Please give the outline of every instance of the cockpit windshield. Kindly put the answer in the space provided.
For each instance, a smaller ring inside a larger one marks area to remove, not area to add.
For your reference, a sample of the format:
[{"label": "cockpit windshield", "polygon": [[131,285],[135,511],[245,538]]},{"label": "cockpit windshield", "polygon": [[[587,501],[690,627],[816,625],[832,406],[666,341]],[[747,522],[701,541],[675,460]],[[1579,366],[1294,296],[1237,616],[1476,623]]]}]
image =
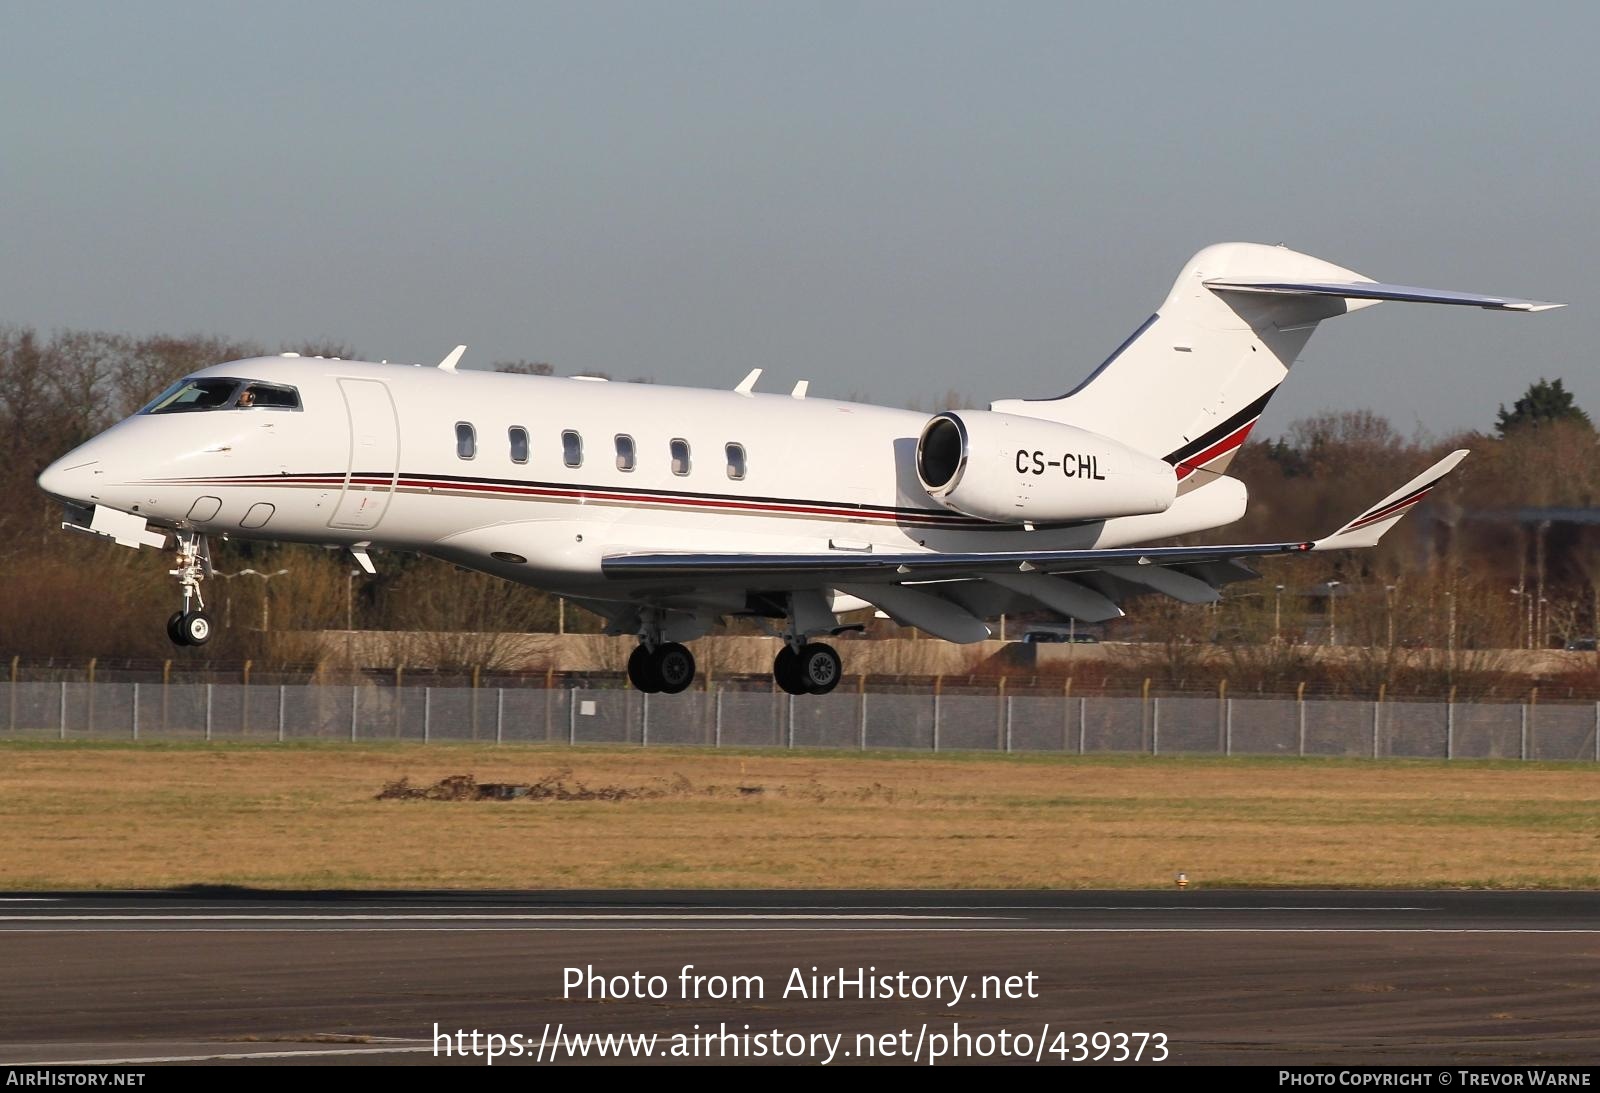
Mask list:
[{"label": "cockpit windshield", "polygon": [[294,387],[229,378],[195,378],[179,381],[145,407],[142,414],[162,414],[232,409],[264,409],[299,410],[301,406],[298,392]]}]

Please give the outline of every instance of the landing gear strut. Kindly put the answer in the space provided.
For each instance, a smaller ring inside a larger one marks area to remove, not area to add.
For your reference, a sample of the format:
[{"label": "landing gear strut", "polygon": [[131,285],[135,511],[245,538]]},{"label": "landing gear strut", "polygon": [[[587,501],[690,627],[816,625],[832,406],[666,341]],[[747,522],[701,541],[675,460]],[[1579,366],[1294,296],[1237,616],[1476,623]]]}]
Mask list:
[{"label": "landing gear strut", "polygon": [[183,598],[183,607],[169,618],[167,625],[168,638],[178,645],[197,646],[205,644],[212,635],[214,627],[204,607],[200,583],[210,572],[209,549],[204,536],[194,531],[178,530],[177,535],[177,567],[168,573],[178,578]]},{"label": "landing gear strut", "polygon": [[827,643],[814,642],[802,644],[797,648],[787,643],[775,658],[773,671],[774,679],[782,690],[793,695],[811,694],[824,695],[834,690],[842,676],[842,662],[837,652]]}]

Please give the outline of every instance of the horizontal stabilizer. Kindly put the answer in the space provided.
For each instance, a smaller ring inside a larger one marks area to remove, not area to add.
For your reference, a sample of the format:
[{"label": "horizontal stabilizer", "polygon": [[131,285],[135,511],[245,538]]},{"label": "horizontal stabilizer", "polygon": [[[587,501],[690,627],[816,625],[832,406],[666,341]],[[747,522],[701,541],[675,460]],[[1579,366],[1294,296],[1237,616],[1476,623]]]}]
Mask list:
[{"label": "horizontal stabilizer", "polygon": [[1467,306],[1506,311],[1538,312],[1566,306],[1560,303],[1525,300],[1491,295],[1447,291],[1367,281],[1335,282],[1304,282],[1269,279],[1230,279],[1205,280],[1204,284],[1213,291],[1265,295],[1296,296],[1322,296],[1361,300],[1413,302]]}]

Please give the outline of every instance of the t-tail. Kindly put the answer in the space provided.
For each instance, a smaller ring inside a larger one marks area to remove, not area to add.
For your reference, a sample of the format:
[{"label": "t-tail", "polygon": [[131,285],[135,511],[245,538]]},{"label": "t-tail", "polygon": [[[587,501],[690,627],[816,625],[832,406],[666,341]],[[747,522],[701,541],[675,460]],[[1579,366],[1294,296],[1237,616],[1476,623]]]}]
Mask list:
[{"label": "t-tail", "polygon": [[1472,306],[1499,311],[1540,311],[1564,305],[1381,283],[1325,261],[1278,246],[1227,242],[1205,248],[1187,263],[1161,307],[1079,386],[1054,400],[1002,400],[991,405],[993,411],[1067,423],[1107,435],[1172,464],[1184,493],[1223,474],[1320,321],[1390,300]]}]

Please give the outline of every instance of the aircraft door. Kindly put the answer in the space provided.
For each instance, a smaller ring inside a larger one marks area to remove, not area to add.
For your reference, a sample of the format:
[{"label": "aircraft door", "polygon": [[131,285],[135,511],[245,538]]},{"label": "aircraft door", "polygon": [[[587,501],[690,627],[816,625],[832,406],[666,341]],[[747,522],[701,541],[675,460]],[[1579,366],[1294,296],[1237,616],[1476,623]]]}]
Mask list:
[{"label": "aircraft door", "polygon": [[396,410],[386,384],[378,380],[343,378],[338,381],[347,407],[349,428],[349,459],[340,500],[329,526],[334,528],[364,530],[375,528],[384,516],[395,486],[399,457],[399,437]]}]

